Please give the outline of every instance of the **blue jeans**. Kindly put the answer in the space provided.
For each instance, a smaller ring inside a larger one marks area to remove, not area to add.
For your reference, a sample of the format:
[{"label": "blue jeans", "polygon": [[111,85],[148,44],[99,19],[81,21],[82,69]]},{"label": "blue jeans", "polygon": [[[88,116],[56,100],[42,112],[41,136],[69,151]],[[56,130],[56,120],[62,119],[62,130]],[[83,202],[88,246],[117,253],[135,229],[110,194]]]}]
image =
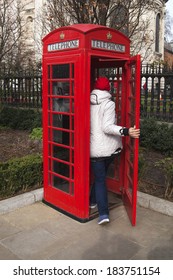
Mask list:
[{"label": "blue jeans", "polygon": [[95,203],[97,203],[98,211],[100,216],[103,215],[109,215],[108,203],[108,199],[106,183],[106,176],[108,168],[111,162],[113,161],[114,157],[108,157],[108,158],[98,161],[92,161],[91,159],[91,165],[94,177],[94,182],[91,189],[90,198],[90,204]]}]

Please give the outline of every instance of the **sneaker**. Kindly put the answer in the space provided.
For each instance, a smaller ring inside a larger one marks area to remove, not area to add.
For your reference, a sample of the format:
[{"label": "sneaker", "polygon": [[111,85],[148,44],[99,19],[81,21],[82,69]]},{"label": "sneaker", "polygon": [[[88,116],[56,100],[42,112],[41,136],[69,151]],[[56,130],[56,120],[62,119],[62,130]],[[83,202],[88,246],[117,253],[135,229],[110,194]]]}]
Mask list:
[{"label": "sneaker", "polygon": [[97,203],[91,203],[89,207],[91,208],[89,209],[93,209],[97,207]]},{"label": "sneaker", "polygon": [[103,216],[99,216],[98,222],[99,226],[100,224],[104,224],[109,222],[109,216],[107,215],[101,215]]}]

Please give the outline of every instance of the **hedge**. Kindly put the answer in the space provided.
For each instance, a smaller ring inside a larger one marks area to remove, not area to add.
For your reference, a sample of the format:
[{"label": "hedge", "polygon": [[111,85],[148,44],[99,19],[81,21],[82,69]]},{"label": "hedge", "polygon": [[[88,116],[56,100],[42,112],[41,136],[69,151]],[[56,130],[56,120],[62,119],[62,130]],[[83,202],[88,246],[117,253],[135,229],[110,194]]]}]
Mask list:
[{"label": "hedge", "polygon": [[4,126],[12,128],[12,129],[27,130],[31,131],[33,128],[38,127],[42,127],[42,116],[41,112],[34,110],[28,109],[12,108],[3,106],[0,110],[0,126]]},{"label": "hedge", "polygon": [[34,186],[41,187],[43,179],[42,162],[42,158],[40,154],[31,154],[33,155],[28,155],[21,158],[18,158],[12,159],[6,162],[0,162],[0,197],[3,198],[9,197],[14,195],[18,193],[30,190]]},{"label": "hedge", "polygon": [[148,119],[146,118],[141,121],[140,126],[141,133],[140,138],[140,146],[143,147],[157,151],[168,156],[172,156],[173,154],[173,141],[172,143],[173,135],[173,125],[169,125],[166,123],[160,123],[156,121],[156,120],[152,118]]}]

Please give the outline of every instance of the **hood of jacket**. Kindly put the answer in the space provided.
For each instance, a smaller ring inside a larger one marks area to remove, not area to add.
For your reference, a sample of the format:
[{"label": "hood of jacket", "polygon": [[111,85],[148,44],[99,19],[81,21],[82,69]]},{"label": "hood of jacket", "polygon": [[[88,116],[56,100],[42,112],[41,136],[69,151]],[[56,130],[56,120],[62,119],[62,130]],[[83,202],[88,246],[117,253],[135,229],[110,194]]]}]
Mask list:
[{"label": "hood of jacket", "polygon": [[104,90],[101,90],[95,89],[91,92],[90,99],[90,103],[93,105],[98,105],[100,104],[106,100],[111,99],[112,96],[111,95],[108,91]]}]

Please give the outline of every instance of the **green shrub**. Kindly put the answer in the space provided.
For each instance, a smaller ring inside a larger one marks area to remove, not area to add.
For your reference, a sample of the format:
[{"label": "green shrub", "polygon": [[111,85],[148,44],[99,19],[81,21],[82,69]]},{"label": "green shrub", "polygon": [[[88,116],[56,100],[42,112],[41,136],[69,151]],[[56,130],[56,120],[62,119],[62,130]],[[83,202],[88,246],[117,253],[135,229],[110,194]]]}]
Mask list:
[{"label": "green shrub", "polygon": [[37,111],[29,109],[12,108],[6,107],[5,106],[1,108],[0,113],[0,125],[3,126],[9,127],[13,129],[26,130],[31,130],[36,127],[40,127],[42,126],[41,113]]},{"label": "green shrub", "polygon": [[168,124],[164,123],[158,123],[155,119],[151,118],[149,119],[145,119],[141,121],[140,130],[141,128],[140,142],[140,146],[148,149],[152,149],[156,151],[158,151],[167,155],[172,155],[173,153],[173,147],[172,143],[173,135],[173,126],[168,126]]},{"label": "green shrub", "polygon": [[146,167],[146,160],[145,160],[143,155],[141,151],[139,152],[138,165],[138,177],[139,181],[141,177],[142,177]]},{"label": "green shrub", "polygon": [[153,148],[157,151],[161,151],[160,152],[168,155],[172,154],[173,148],[171,134],[169,125],[164,123],[165,124],[157,124],[156,137],[157,135],[156,140],[153,144]]},{"label": "green shrub", "polygon": [[157,139],[156,131],[157,129],[157,122],[153,119],[152,118],[148,119],[147,118],[143,120],[142,119],[140,126],[140,145],[143,147],[149,148],[147,149],[153,148],[153,145]]},{"label": "green shrub", "polygon": [[41,188],[42,180],[42,159],[41,155],[37,154],[32,154],[34,155],[28,155],[24,157],[20,158],[16,158],[8,161],[4,163],[0,162],[0,196],[5,198],[13,195],[21,191],[25,191],[30,189],[31,188],[36,185]]},{"label": "green shrub", "polygon": [[42,140],[42,128],[38,127],[40,128],[34,128],[31,133],[30,132],[29,138],[33,140]]},{"label": "green shrub", "polygon": [[172,197],[173,193],[173,158],[169,157],[168,157],[166,158],[165,158],[161,160],[159,160],[156,164],[156,166],[164,170],[165,174],[165,198],[169,198],[168,199]]}]

